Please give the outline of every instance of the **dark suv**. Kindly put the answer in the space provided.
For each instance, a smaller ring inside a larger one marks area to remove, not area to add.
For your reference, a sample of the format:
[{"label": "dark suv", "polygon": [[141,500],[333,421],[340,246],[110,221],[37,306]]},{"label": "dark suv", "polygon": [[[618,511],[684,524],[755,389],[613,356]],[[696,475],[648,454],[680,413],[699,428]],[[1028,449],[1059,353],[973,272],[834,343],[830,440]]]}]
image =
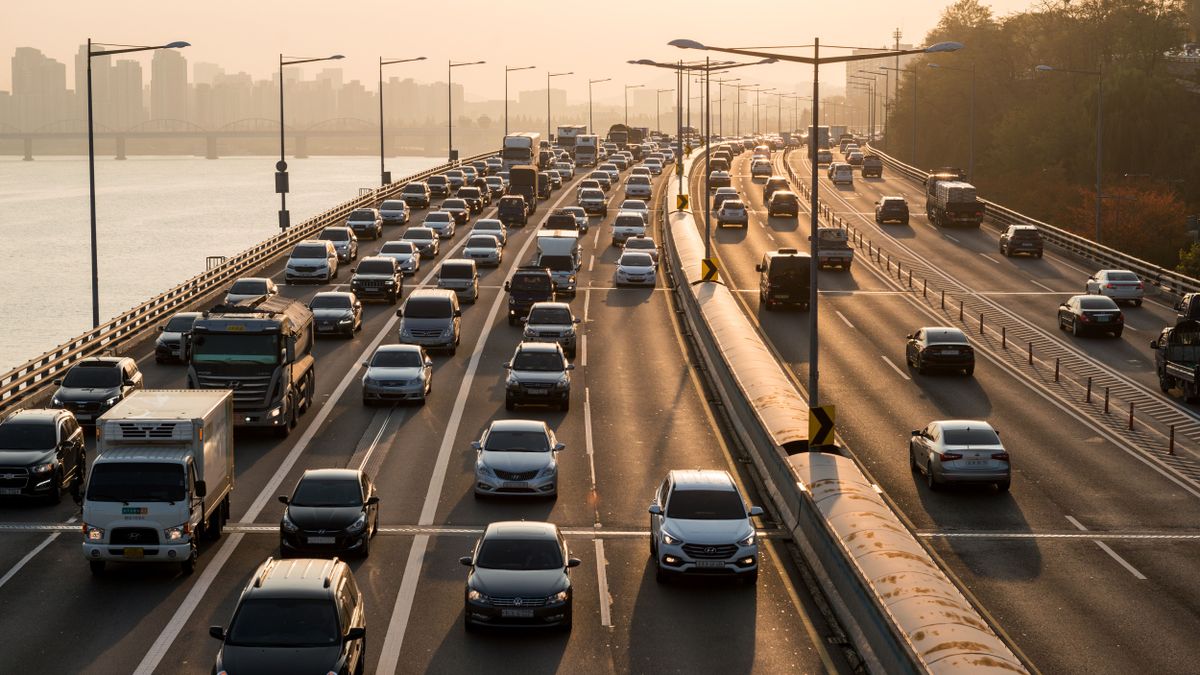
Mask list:
[{"label": "dark suv", "polygon": [[1043,257],[1043,239],[1037,227],[1032,225],[1010,225],[1004,233],[999,237],[999,252],[1008,257],[1018,254],[1028,254],[1039,258]]},{"label": "dark suv", "polygon": [[875,222],[881,224],[889,222],[897,222],[903,225],[909,225],[909,209],[905,198],[901,196],[885,196],[875,203]]},{"label": "dark suv", "polygon": [[352,271],[353,275],[350,281],[351,289],[356,296],[361,299],[373,298],[386,300],[390,304],[396,304],[403,291],[403,271],[393,257],[373,256],[362,259]]},{"label": "dark suv", "polygon": [[544,229],[565,230],[578,230],[578,222],[573,214],[563,209],[556,209],[548,216],[543,225]]},{"label": "dark suv", "polygon": [[212,672],[217,673],[262,672],[326,674],[333,673],[358,675],[365,672],[365,614],[364,600],[348,564],[335,558],[331,560],[304,559],[280,560],[268,558],[254,573],[239,597],[228,630],[220,626],[210,626],[209,634],[223,643]]},{"label": "dark suv", "polygon": [[64,409],[73,413],[80,423],[94,422],[98,417],[134,391],[143,387],[143,377],[132,358],[103,356],[105,357],[89,357],[81,360],[71,367],[63,378],[53,381],[59,388],[52,397],[51,407]]},{"label": "dark suv", "polygon": [[445,175],[436,175],[428,178],[426,182],[432,197],[448,197],[451,193],[451,188],[449,180]]},{"label": "dark suv", "polygon": [[504,289],[508,294],[508,325],[516,325],[524,319],[535,302],[555,301],[555,284],[550,271],[542,267],[522,266],[516,270],[510,280],[504,282]]},{"label": "dark suv", "polygon": [[528,211],[524,197],[519,195],[510,195],[500,198],[498,206],[498,218],[506,225],[526,225],[528,218]]},{"label": "dark suv", "polygon": [[86,467],[84,437],[81,427],[69,411],[52,409],[27,409],[12,414],[0,422],[0,496],[44,496],[54,503],[61,501],[62,489],[70,489],[75,495],[84,482]]}]

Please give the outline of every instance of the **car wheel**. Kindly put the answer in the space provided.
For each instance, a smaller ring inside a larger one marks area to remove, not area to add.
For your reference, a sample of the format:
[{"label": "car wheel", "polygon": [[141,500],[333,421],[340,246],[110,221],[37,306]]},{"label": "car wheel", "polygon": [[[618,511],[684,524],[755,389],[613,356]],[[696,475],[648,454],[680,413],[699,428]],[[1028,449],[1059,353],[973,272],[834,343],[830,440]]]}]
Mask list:
[{"label": "car wheel", "polygon": [[656,559],[655,564],[655,581],[660,584],[665,584],[670,581],[671,573],[667,571]]},{"label": "car wheel", "polygon": [[975,366],[973,364],[963,369],[963,372],[966,377],[971,377],[973,374]]},{"label": "car wheel", "polygon": [[55,473],[53,477],[50,492],[48,496],[51,504],[60,504],[62,501],[62,472],[60,468]]},{"label": "car wheel", "polygon": [[1010,488],[1011,484],[1011,479],[1005,479],[1007,480],[1000,481],[996,483],[997,490],[1000,492],[1008,492]]},{"label": "car wheel", "polygon": [[919,469],[912,446],[910,443],[908,454],[909,459],[910,471],[915,473],[919,472]]},{"label": "car wheel", "polygon": [[1113,337],[1116,339],[1121,339],[1123,330],[1117,330],[1113,332]]},{"label": "car wheel", "polygon": [[757,584],[759,573],[758,568],[753,571],[742,576],[742,581],[745,585],[749,586],[753,586]]},{"label": "car wheel", "polygon": [[938,491],[941,486],[935,477],[932,465],[932,458],[926,468],[926,482],[929,489],[932,493]]},{"label": "car wheel", "polygon": [[359,557],[365,559],[369,557],[370,549],[371,538],[370,534],[366,534],[363,539],[362,545],[359,551]]},{"label": "car wheel", "polygon": [[1171,387],[1172,382],[1168,377],[1164,376],[1159,376],[1159,382],[1160,390],[1165,393],[1168,392]]},{"label": "car wheel", "polygon": [[1138,307],[1142,306],[1144,300],[1140,299],[1136,299],[1138,300],[1133,301],[1134,306]]},{"label": "car wheel", "polygon": [[1077,319],[1072,318],[1071,327],[1071,331],[1073,336],[1078,337],[1082,335],[1082,330],[1079,325]]},{"label": "car wheel", "polygon": [[516,325],[516,320],[514,316],[510,315],[508,317],[508,326],[512,326]]},{"label": "car wheel", "polygon": [[919,353],[914,360],[914,369],[917,374],[923,374],[925,369],[923,363],[923,359]]}]

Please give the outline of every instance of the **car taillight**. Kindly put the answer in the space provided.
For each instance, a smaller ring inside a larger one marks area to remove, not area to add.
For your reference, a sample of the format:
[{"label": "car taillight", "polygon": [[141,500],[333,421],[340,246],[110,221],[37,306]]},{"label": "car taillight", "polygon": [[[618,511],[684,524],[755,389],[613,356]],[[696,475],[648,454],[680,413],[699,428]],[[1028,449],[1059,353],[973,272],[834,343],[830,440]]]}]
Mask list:
[{"label": "car taillight", "polygon": [[1081,313],[1078,318],[1082,322],[1088,322],[1091,320],[1087,314],[1083,313]]},{"label": "car taillight", "polygon": [[1144,290],[1144,286],[1143,283],[1139,282],[1136,287],[1140,290]]},{"label": "car taillight", "polygon": [[941,453],[941,460],[956,460],[962,458],[962,454],[958,453],[946,452]]},{"label": "car taillight", "polygon": [[1108,283],[1105,287],[1109,289],[1114,289],[1118,287],[1116,285],[1112,283]]},{"label": "car taillight", "polygon": [[992,453],[991,457],[992,459],[1002,461],[1008,462],[1010,458],[1009,457],[1009,453],[1005,452]]}]

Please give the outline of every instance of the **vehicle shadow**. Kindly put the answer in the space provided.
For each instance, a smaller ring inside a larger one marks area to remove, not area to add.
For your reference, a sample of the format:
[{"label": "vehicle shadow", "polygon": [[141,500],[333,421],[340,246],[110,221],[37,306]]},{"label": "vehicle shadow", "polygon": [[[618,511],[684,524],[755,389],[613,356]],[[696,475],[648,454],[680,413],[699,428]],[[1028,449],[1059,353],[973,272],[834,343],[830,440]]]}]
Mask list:
[{"label": "vehicle shadow", "polygon": [[[875,223],[882,231],[891,238],[896,239],[913,239],[917,237],[917,230],[911,224],[907,226],[896,223],[887,223],[885,224]],[[864,249],[863,253],[866,253]]]},{"label": "vehicle shadow", "polygon": [[604,301],[605,306],[610,307],[631,307],[649,303],[656,289],[648,286],[625,286],[613,291],[611,291],[605,294]]},{"label": "vehicle shadow", "polygon": [[799,226],[799,217],[771,216],[767,216],[767,223],[771,230],[778,232],[793,232],[797,230]]},{"label": "vehicle shadow", "polygon": [[565,654],[571,634],[552,629],[481,629],[473,633],[467,633],[462,626],[462,610],[460,609],[457,619],[431,656],[426,673],[461,673],[478,671],[480,664],[487,664],[488,673],[511,673],[515,674],[552,673],[561,671]]}]

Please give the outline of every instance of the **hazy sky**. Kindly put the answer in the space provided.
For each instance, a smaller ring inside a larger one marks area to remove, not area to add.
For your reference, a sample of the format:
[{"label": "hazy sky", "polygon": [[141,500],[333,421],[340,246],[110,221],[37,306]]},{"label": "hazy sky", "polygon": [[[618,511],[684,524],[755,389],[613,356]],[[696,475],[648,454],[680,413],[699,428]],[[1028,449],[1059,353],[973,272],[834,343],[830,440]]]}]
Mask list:
[{"label": "hazy sky", "polygon": [[[715,45],[730,46],[808,44],[816,35],[826,44],[876,47],[891,43],[891,32],[898,27],[903,33],[902,42],[920,43],[950,0],[787,0],[781,1],[681,0],[465,0],[421,2],[354,0],[343,2],[300,0],[214,0],[186,3],[158,0],[35,2],[5,1],[4,21],[0,23],[0,90],[9,90],[11,72],[8,61],[17,46],[32,46],[67,64],[68,88],[73,87],[73,54],[86,38],[115,43],[152,44],[184,39],[194,45],[182,51],[191,65],[198,61],[218,63],[230,72],[245,71],[257,78],[269,77],[280,54],[317,57],[340,52],[347,57],[336,63],[349,79],[375,82],[378,57],[405,58],[424,54],[429,61],[389,67],[384,76],[410,76],[420,81],[445,81],[447,59],[488,61],[486,65],[455,69],[454,81],[464,83],[468,100],[502,97],[504,65],[536,65],[540,69],[511,75],[511,91],[545,86],[545,67],[576,74],[555,79],[555,87],[566,89],[569,101],[586,101],[588,79],[611,77],[613,82],[595,85],[595,99],[620,100],[622,82],[664,88],[675,86],[671,72],[625,64],[630,59],[678,60],[704,54],[668,47],[668,40],[685,36]],[[793,63],[756,67],[740,74],[746,81],[792,88],[799,80],[810,81],[811,68]],[[998,16],[1026,9],[1034,0],[993,0],[990,4]],[[843,70],[826,66],[821,75],[833,84],[843,80]],[[148,56],[134,55],[144,62],[144,77],[149,81]],[[309,65],[303,74],[310,78],[317,68]]]}]

